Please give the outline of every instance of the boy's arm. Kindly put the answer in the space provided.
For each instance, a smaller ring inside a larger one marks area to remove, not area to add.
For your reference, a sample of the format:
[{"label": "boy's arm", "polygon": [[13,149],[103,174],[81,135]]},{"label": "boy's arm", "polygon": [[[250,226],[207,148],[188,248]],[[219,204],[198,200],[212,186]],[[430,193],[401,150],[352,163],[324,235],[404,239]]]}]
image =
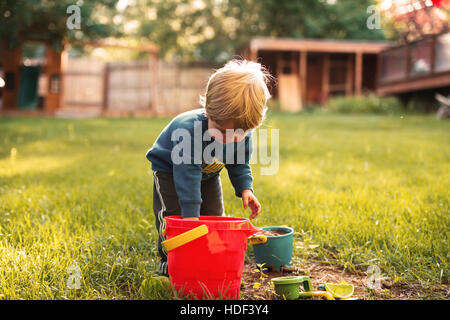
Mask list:
[{"label": "boy's arm", "polygon": [[200,207],[202,202],[201,193],[201,187],[202,169],[200,165],[190,164],[180,164],[176,165],[173,165],[173,174],[175,187],[181,209],[181,214],[183,218],[200,217]]},{"label": "boy's arm", "polygon": [[226,165],[229,177],[235,191],[236,197],[242,197],[242,191],[248,189],[253,191],[253,178],[251,173],[251,169],[248,163],[246,164],[238,164]]},{"label": "boy's arm", "polygon": [[[245,138],[244,145],[240,145],[237,149],[237,153],[241,152],[245,152],[245,162],[240,164],[237,162],[237,158],[235,156],[235,164],[226,165],[230,180],[235,190],[235,195],[242,198],[244,210],[250,207],[252,212],[249,218],[251,219],[255,218],[259,214],[261,210],[261,206],[256,198],[253,193],[253,185],[252,187],[253,179],[251,169],[249,163],[251,157],[252,149],[252,143],[251,134]],[[238,149],[243,147],[246,149]]]},{"label": "boy's arm", "polygon": [[[245,139],[243,144],[239,145],[238,146],[235,151],[234,164],[228,164],[225,166],[228,172],[229,177],[235,191],[237,197],[242,197],[242,191],[248,189],[253,191],[253,181],[252,172],[249,163],[251,157],[252,149],[252,139],[250,133]],[[238,163],[238,154],[244,152],[245,158],[245,163]]]},{"label": "boy's arm", "polygon": [[[180,206],[181,210],[181,216],[184,218],[195,218],[200,216],[200,209],[202,201],[201,194],[201,189],[202,169],[195,156],[196,152],[195,137],[195,127],[193,128],[194,132],[188,128],[187,130],[177,132],[173,131],[171,138],[173,145],[171,155],[173,167],[172,171],[174,180],[175,188]],[[181,124],[179,129],[185,129]]]}]

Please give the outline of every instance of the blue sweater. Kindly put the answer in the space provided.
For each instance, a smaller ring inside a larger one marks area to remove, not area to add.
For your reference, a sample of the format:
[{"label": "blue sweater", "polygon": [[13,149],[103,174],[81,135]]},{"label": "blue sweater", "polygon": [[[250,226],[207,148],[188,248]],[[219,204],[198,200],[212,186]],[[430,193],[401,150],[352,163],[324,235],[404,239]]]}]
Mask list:
[{"label": "blue sweater", "polygon": [[[201,193],[201,181],[219,175],[224,166],[227,170],[230,180],[235,190],[236,196],[240,197],[243,190],[248,189],[253,190],[252,184],[253,180],[249,163],[252,150],[252,144],[251,133],[248,133],[243,141],[236,143],[220,144],[212,139],[208,141],[203,141],[202,137],[206,136],[207,140],[211,139],[208,133],[208,119],[203,108],[185,112],[175,117],[163,130],[146,155],[147,159],[152,163],[152,170],[172,173],[181,211],[182,217],[198,217],[200,213],[200,207],[202,202]],[[177,161],[173,161],[172,150],[179,156]]]}]

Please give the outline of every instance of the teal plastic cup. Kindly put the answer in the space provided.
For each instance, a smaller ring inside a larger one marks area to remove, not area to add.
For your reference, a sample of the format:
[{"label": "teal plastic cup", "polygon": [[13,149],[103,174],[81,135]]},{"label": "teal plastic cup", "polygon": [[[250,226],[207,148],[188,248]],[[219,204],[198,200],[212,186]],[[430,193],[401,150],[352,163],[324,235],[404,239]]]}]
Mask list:
[{"label": "teal plastic cup", "polygon": [[253,245],[255,260],[257,264],[264,264],[264,266],[281,272],[281,267],[290,265],[293,252],[293,229],[289,227],[273,226],[263,227],[262,230],[273,231],[283,231],[287,233],[276,236],[267,236],[267,242]]}]

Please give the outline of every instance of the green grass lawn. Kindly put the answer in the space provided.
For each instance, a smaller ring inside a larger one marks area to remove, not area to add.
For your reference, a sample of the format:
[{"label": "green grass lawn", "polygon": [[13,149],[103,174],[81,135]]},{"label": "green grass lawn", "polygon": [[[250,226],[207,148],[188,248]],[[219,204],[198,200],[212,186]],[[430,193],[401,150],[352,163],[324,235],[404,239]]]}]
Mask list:
[{"label": "green grass lawn", "polygon": [[[0,118],[0,299],[112,299],[167,298],[165,291],[151,285],[140,286],[155,273],[158,261],[155,246],[156,233],[152,208],[152,175],[145,153],[169,119],[98,119],[76,120],[41,118]],[[317,114],[271,114],[263,127],[280,128],[280,163],[277,175],[265,176],[260,174],[260,165],[254,165],[255,192],[263,207],[261,215],[253,223],[258,226],[273,225],[288,225],[298,231],[295,262],[307,257],[330,262],[344,268],[365,270],[374,264],[393,281],[410,281],[428,287],[449,282],[449,221],[450,123],[423,116],[345,116]],[[246,217],[249,213],[242,210],[240,199],[236,198],[225,172],[222,176],[225,208],[228,215]],[[79,266],[82,276],[81,289],[68,289],[69,266]],[[300,246],[308,242],[319,246]]]}]

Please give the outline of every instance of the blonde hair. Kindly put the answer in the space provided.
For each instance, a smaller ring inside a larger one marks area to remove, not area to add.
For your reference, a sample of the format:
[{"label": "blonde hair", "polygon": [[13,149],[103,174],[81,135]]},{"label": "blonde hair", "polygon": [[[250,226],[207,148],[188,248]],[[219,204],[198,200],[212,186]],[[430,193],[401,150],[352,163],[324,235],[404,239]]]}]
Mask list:
[{"label": "blonde hair", "polygon": [[205,95],[200,97],[200,104],[205,108],[209,118],[214,121],[220,124],[231,119],[234,121],[235,129],[239,128],[245,131],[255,128],[261,125],[264,120],[267,108],[266,105],[267,101],[271,96],[267,87],[269,80],[273,78],[264,66],[258,63],[241,59],[233,59],[225,64],[225,66],[215,71],[209,78],[206,88]]}]

